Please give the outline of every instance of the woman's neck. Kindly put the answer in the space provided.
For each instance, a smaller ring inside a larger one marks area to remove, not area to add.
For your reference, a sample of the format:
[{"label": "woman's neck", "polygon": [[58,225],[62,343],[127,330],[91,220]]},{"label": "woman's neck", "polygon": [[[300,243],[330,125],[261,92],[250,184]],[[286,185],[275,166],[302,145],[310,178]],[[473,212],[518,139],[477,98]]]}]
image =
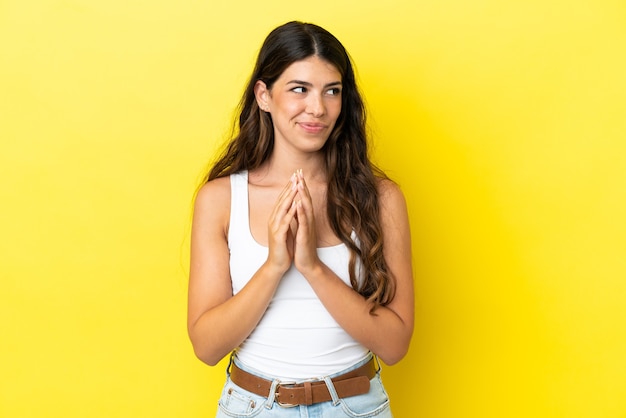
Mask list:
[{"label": "woman's neck", "polygon": [[280,184],[287,181],[296,170],[301,170],[308,182],[326,182],[326,176],[325,165],[323,159],[323,154],[319,153],[313,154],[287,155],[281,155],[280,153],[274,152],[267,161],[254,172],[261,178],[263,178],[270,182],[276,181]]}]

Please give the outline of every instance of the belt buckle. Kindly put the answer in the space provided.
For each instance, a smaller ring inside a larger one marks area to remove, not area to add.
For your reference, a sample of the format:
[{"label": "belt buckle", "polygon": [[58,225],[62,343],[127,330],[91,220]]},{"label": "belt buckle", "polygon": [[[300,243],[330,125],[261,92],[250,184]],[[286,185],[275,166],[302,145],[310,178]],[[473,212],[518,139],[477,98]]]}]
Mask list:
[{"label": "belt buckle", "polygon": [[281,402],[279,399],[279,390],[281,386],[292,386],[298,384],[294,381],[288,381],[284,382],[279,382],[276,386],[274,397],[277,404],[282,407],[287,408],[291,408],[296,407],[299,405],[297,404],[293,404],[285,402]]}]

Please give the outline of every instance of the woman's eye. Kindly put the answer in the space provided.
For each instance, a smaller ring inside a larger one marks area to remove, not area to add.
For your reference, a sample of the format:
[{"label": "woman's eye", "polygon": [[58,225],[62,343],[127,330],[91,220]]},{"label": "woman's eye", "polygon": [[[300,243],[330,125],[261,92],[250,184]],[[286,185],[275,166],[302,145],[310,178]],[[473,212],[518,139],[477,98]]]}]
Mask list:
[{"label": "woman's eye", "polygon": [[305,93],[307,88],[300,86],[292,89],[293,92],[300,93]]},{"label": "woman's eye", "polygon": [[328,90],[327,94],[335,96],[335,95],[339,95],[341,92],[340,88],[333,88],[329,90]]}]

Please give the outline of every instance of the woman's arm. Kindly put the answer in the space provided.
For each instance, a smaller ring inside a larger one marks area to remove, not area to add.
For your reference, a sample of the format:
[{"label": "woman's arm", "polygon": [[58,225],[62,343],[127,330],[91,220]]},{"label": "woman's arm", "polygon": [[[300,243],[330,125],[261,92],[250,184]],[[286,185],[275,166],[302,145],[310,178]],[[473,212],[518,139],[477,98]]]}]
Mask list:
[{"label": "woman's arm", "polygon": [[374,312],[370,313],[371,306],[364,297],[347,285],[318,258],[313,245],[315,227],[310,196],[305,185],[299,188],[301,197],[297,213],[299,226],[297,234],[294,263],[307,279],[326,308],[338,323],[354,338],[377,355],[387,364],[391,365],[402,359],[407,353],[414,326],[414,303],[410,229],[405,199],[397,185],[387,180],[382,180],[379,185],[381,210],[381,219],[384,238],[384,255],[391,275],[396,281],[396,290],[394,300],[385,307],[378,307]]},{"label": "woman's arm", "polygon": [[227,240],[230,212],[230,182],[228,177],[214,180],[204,185],[198,193],[195,203],[191,237],[191,252],[190,275],[188,295],[188,331],[196,356],[209,365],[215,365],[225,356],[242,343],[254,329],[263,315],[284,273],[292,263],[292,250],[289,243],[291,235],[289,225],[295,213],[295,207],[292,203],[295,192],[290,183],[283,190],[272,215],[268,226],[269,254],[268,259],[254,275],[242,290],[233,297],[229,265],[229,252]]}]

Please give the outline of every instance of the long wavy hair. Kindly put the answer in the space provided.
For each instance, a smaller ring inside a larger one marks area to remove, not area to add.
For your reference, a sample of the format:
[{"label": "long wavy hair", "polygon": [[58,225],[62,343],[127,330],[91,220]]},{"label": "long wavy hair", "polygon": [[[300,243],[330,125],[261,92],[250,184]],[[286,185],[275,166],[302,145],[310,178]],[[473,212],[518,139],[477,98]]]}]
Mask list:
[{"label": "long wavy hair", "polygon": [[[334,128],[323,148],[328,181],[327,190],[327,214],[332,230],[348,248],[350,252],[349,267],[351,286],[373,304],[372,311],[378,306],[390,303],[395,294],[395,281],[389,271],[383,253],[383,234],[380,222],[380,209],[377,182],[387,176],[370,161],[368,154],[365,106],[356,84],[355,76],[349,55],[341,43],[330,33],[317,25],[293,21],[276,28],[266,38],[260,50],[255,67],[238,107],[238,124],[232,138],[209,172],[206,182],[244,170],[252,170],[262,165],[271,155],[274,144],[274,129],[270,113],[263,112],[258,106],[254,92],[254,84],[260,79],[270,89],[286,68],[294,62],[315,56],[334,65],[342,76],[342,107]],[[357,274],[357,260],[362,261]],[[353,230],[356,236],[353,240]]]}]

